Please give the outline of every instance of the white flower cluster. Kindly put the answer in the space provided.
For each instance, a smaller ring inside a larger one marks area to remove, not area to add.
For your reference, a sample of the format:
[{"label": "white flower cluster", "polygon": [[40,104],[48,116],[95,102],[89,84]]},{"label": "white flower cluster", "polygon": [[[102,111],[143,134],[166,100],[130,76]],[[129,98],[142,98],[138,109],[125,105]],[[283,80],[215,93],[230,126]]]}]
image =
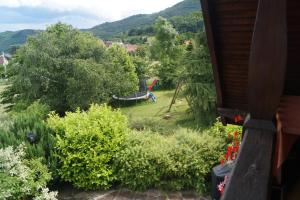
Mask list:
[{"label": "white flower cluster", "polygon": [[[18,181],[22,183],[22,186],[18,189],[20,189],[19,193],[22,194],[28,194],[37,193],[36,197],[33,199],[40,200],[56,200],[57,192],[49,192],[48,188],[42,186],[38,186],[37,189],[41,189],[41,192],[31,191],[32,189],[29,184],[30,178],[30,173],[32,173],[31,169],[25,165],[23,161],[25,156],[24,145],[20,145],[20,146],[14,149],[12,146],[2,149],[0,149],[0,173],[5,173],[9,174],[10,177],[13,177],[18,179]],[[10,198],[13,196],[14,190],[13,188],[7,188],[3,189],[0,184],[0,198],[1,199],[5,199]],[[4,180],[0,180],[0,183],[3,181],[6,181]]]},{"label": "white flower cluster", "polygon": [[24,158],[25,154],[23,149],[24,149],[23,145],[20,145],[19,147],[14,150],[11,146],[4,149],[0,149],[0,168],[1,170],[9,172],[10,175],[13,176],[19,177],[22,181],[26,181],[26,179],[28,176],[29,170],[27,166],[23,164],[22,159]]},{"label": "white flower cluster", "polygon": [[50,192],[48,188],[43,188],[41,194],[33,199],[34,200],[57,200],[57,198],[56,198],[58,193],[56,192]]}]

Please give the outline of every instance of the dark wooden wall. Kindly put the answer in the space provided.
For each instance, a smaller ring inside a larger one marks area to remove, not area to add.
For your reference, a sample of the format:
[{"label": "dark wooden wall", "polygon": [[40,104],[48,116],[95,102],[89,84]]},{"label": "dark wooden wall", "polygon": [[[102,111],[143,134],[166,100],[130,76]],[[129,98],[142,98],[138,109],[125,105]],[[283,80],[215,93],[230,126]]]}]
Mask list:
[{"label": "dark wooden wall", "polygon": [[217,56],[218,70],[221,84],[222,98],[223,99],[222,106],[224,108],[230,108],[243,110],[247,110],[248,105],[247,98],[247,91],[248,69],[250,52],[250,48],[255,20],[258,2],[257,0],[210,0],[208,2],[210,11],[212,30],[214,37],[216,58]]},{"label": "dark wooden wall", "polygon": [[287,64],[286,79],[284,93],[288,95],[300,95],[300,1],[298,0],[288,0],[287,3],[287,19],[288,39],[288,43]]}]

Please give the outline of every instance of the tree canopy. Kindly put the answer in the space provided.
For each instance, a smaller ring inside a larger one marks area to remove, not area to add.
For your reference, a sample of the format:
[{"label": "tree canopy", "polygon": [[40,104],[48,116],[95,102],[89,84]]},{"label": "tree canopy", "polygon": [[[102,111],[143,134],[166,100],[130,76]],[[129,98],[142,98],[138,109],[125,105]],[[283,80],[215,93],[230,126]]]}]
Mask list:
[{"label": "tree canopy", "polygon": [[192,112],[197,120],[203,124],[207,125],[213,123],[216,118],[216,95],[213,76],[210,58],[208,48],[205,32],[201,32],[197,33],[195,37],[192,41],[188,46],[183,61],[185,68],[184,78],[186,81],[185,93]]},{"label": "tree canopy", "polygon": [[81,32],[71,26],[60,23],[48,27],[46,31],[41,33],[34,37],[29,38],[25,45],[22,46],[18,49],[14,58],[10,63],[9,77],[11,81],[11,84],[2,95],[4,103],[9,103],[13,105],[17,103],[24,103],[28,105],[37,100],[49,105],[52,110],[62,113],[68,110],[74,110],[78,107],[85,109],[92,103],[101,103],[109,101],[112,94],[125,95],[137,90],[138,81],[132,61],[125,50],[118,46],[113,46],[107,49],[102,41],[94,37],[90,34]]},{"label": "tree canopy", "polygon": [[165,88],[171,88],[175,87],[178,77],[179,64],[182,54],[183,56],[182,48],[178,45],[176,45],[178,33],[173,27],[171,23],[167,20],[165,18],[159,17],[156,21],[154,28],[155,28],[155,38],[151,46],[151,51],[152,57],[160,62],[160,65],[158,69],[158,75],[161,80],[162,86]]}]

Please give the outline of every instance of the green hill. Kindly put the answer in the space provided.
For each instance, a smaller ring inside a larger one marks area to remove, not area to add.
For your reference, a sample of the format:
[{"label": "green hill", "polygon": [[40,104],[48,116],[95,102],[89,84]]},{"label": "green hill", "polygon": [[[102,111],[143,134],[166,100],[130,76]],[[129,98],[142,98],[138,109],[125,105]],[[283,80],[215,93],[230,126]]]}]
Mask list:
[{"label": "green hill", "polygon": [[157,13],[151,14],[142,14],[136,15],[126,18],[122,20],[109,23],[105,23],[94,27],[90,29],[86,29],[85,31],[90,31],[96,36],[103,39],[110,39],[115,36],[136,28],[142,28],[147,27],[152,25],[158,16],[161,16],[165,18],[169,19],[175,16],[182,16],[194,12],[200,11],[201,7],[200,6],[200,0],[186,0],[171,7]]},{"label": "green hill", "polygon": [[8,51],[13,50],[14,47],[22,44],[25,43],[28,36],[31,35],[37,34],[39,31],[28,29],[24,30],[18,31],[8,31],[0,33],[0,51]]},{"label": "green hill", "polygon": [[[146,28],[152,25],[158,16],[161,16],[171,20],[177,17],[189,15],[189,14],[200,11],[200,4],[199,0],[185,0],[171,7],[159,12],[151,14],[141,14],[132,16],[119,21],[111,22],[107,22],[96,26],[92,28],[83,30],[84,31],[92,32],[95,36],[105,40],[112,39],[120,35],[133,29],[139,29]],[[15,31],[17,32],[9,31],[0,33],[0,51],[13,51],[15,47],[24,43],[25,43],[28,36],[36,34],[41,31],[39,31],[28,29],[27,30]]]}]

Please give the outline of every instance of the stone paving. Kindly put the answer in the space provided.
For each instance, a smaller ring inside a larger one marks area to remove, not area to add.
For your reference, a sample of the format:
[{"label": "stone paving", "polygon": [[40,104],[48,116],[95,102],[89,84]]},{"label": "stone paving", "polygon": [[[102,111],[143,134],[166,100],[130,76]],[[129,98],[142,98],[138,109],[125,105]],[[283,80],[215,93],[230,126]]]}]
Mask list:
[{"label": "stone paving", "polygon": [[196,193],[191,191],[175,192],[164,192],[157,190],[149,190],[145,192],[135,192],[128,190],[122,189],[118,189],[120,190],[98,191],[93,191],[87,192],[87,191],[65,190],[59,192],[59,199],[62,200],[210,200],[210,198],[208,197],[204,197],[200,196]]}]

